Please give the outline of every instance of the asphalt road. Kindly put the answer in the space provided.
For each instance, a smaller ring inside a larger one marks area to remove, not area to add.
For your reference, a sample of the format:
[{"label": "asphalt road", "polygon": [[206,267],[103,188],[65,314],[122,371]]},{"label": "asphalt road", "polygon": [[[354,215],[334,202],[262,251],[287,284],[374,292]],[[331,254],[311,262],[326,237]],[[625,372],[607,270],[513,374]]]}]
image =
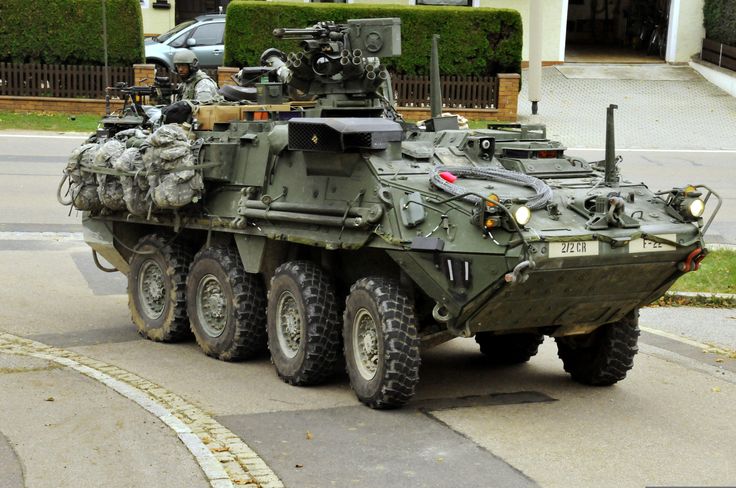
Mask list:
[{"label": "asphalt road", "polygon": [[[224,363],[204,356],[193,341],[167,345],[141,340],[129,320],[124,276],[97,271],[87,248],[73,232],[79,229],[78,218],[56,204],[54,193],[66,155],[80,140],[0,137],[0,269],[4,270],[0,310],[0,486],[228,486],[229,479],[218,478],[202,448],[228,473],[242,441],[255,453],[242,455],[267,487],[382,486],[542,487],[729,486],[736,481],[733,409],[736,399],[736,361],[696,345],[714,339],[701,331],[711,326],[723,331],[716,342],[731,347],[736,327],[736,311],[681,313],[675,309],[645,310],[640,323],[646,328],[634,369],[626,380],[611,388],[588,388],[573,383],[563,371],[553,341],[547,340],[530,363],[510,368],[486,365],[473,340],[457,339],[422,354],[421,382],[415,399],[403,410],[387,412],[369,410],[358,403],[343,376],[315,389],[291,387],[280,381],[267,357],[244,363]],[[728,154],[713,153],[700,174],[733,204],[733,182],[728,179]],[[657,170],[645,158],[664,163],[657,153],[641,155],[642,180],[648,170],[678,182],[689,163]],[[171,421],[168,411],[192,421],[187,427]],[[157,408],[139,399],[136,390],[157,399]],[[692,324],[686,331],[673,328],[679,322]],[[726,241],[729,227],[715,228]],[[190,446],[192,432],[204,441]],[[684,333],[691,341],[676,340]]]}]

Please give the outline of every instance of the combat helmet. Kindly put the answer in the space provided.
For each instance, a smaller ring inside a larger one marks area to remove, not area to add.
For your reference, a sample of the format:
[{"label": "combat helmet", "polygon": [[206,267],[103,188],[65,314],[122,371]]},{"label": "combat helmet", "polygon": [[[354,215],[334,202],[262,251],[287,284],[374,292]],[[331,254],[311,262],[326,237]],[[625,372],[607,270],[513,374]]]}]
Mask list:
[{"label": "combat helmet", "polygon": [[189,65],[189,74],[187,78],[193,75],[199,68],[198,59],[194,52],[187,49],[177,51],[174,55],[173,60],[174,66],[181,64],[185,64]]}]

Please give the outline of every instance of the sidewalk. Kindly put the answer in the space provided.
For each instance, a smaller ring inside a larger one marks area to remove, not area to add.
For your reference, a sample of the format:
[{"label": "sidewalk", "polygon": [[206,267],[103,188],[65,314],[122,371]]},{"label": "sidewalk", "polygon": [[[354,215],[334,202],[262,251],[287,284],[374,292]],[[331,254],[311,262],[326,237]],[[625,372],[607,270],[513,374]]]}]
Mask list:
[{"label": "sidewalk", "polygon": [[0,486],[4,488],[75,487],[210,486],[198,464],[176,434],[139,406],[98,382],[50,361],[0,351],[0,391],[13,393],[0,395]]},{"label": "sidewalk", "polygon": [[736,150],[736,99],[709,82],[689,66],[568,64],[542,69],[542,93],[537,116],[531,116],[531,103],[528,99],[528,69],[522,72],[522,90],[519,96],[519,122],[547,124],[548,136],[559,140],[569,147],[584,148],[601,148],[605,145],[606,109],[609,104],[616,104],[616,146],[620,149],[689,149]]}]

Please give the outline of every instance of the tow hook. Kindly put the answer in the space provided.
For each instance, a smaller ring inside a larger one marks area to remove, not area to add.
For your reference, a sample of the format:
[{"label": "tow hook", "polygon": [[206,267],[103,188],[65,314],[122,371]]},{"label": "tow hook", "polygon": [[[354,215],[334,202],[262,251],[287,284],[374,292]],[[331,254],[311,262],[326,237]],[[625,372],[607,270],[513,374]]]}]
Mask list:
[{"label": "tow hook", "polygon": [[516,265],[512,272],[505,274],[504,278],[507,283],[514,284],[519,283],[519,284],[523,283],[528,280],[529,275],[529,271],[533,270],[535,266],[534,262],[530,260],[525,260]]},{"label": "tow hook", "polygon": [[684,273],[698,270],[701,262],[704,258],[708,252],[704,252],[702,248],[697,248],[688,255],[685,261],[678,263],[677,268]]}]

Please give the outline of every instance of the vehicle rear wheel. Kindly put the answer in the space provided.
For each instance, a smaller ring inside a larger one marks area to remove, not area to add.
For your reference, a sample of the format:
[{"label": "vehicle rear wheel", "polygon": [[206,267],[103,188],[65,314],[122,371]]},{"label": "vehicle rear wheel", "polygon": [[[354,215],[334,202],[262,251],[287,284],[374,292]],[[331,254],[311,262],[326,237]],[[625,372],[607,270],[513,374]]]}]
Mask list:
[{"label": "vehicle rear wheel", "polygon": [[227,362],[250,358],[264,351],[266,347],[265,288],[260,275],[246,273],[236,250],[230,247],[211,247],[202,250],[195,256],[187,280],[187,305],[192,331],[199,346],[208,355]]},{"label": "vehicle rear wheel", "polygon": [[377,277],[359,279],[352,287],[346,302],[343,333],[346,364],[352,388],[361,402],[372,408],[394,408],[406,404],[413,396],[419,379],[420,347],[413,304],[395,280]]},{"label": "vehicle rear wheel", "polygon": [[496,335],[486,332],[481,332],[475,335],[475,341],[479,344],[481,353],[487,356],[488,360],[494,364],[505,365],[517,364],[527,362],[533,356],[537,354],[539,345],[543,342],[543,335],[536,333],[523,333]]},{"label": "vehicle rear wheel", "polygon": [[627,373],[633,366],[633,359],[638,351],[637,341],[640,333],[638,325],[638,309],[635,309],[620,321],[604,325],[587,335],[557,337],[558,355],[563,362],[564,368],[572,377],[576,381],[584,384],[596,386],[610,386],[625,378]]},{"label": "vehicle rear wheel", "polygon": [[191,254],[188,249],[174,242],[168,242],[162,235],[152,234],[141,238],[135,248],[136,252],[131,259],[128,277],[128,287],[129,307],[133,321],[141,335],[153,341],[170,342],[182,340],[189,337],[189,322],[187,316],[185,293],[185,282],[191,259]]},{"label": "vehicle rear wheel", "polygon": [[268,344],[272,360],[279,376],[286,382],[293,385],[309,385],[321,383],[335,372],[341,352],[340,327],[338,309],[332,284],[323,271],[313,263],[304,261],[294,261],[282,264],[275,270],[268,297],[267,320]]}]

